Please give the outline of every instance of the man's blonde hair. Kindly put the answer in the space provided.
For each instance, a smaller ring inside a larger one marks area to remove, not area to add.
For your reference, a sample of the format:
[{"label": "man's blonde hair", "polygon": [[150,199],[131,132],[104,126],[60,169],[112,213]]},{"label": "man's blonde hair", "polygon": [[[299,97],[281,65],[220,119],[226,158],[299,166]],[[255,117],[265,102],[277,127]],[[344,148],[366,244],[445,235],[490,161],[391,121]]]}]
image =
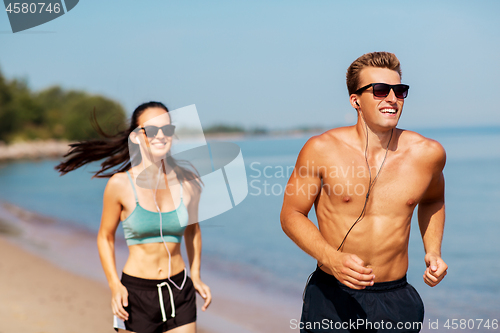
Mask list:
[{"label": "man's blonde hair", "polygon": [[354,61],[349,67],[346,74],[346,81],[348,89],[349,95],[353,94],[353,93],[359,89],[359,78],[361,70],[366,67],[370,67],[387,68],[397,72],[401,78],[401,72],[400,63],[397,57],[393,53],[385,52],[371,52],[363,55]]}]

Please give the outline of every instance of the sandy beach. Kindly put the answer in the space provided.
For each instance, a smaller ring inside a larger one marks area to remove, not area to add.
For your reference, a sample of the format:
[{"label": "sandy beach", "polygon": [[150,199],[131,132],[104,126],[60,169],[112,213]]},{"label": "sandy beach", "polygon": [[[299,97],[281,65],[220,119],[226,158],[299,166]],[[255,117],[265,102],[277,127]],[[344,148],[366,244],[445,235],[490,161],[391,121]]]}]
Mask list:
[{"label": "sandy beach", "polygon": [[0,293],[1,297],[0,308],[0,333],[6,333],[17,332],[32,333],[50,332],[54,333],[83,332],[114,332],[111,326],[109,292],[103,284],[77,275],[57,267],[51,263],[16,246],[3,235],[0,238],[0,252],[2,256],[0,263]]}]

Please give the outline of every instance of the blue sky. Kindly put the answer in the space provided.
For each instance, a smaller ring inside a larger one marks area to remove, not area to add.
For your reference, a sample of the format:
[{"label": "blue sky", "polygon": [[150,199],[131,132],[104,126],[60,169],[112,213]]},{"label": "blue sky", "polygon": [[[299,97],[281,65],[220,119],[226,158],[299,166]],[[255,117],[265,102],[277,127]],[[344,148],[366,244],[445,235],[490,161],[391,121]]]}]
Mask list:
[{"label": "blue sky", "polygon": [[403,82],[411,86],[400,125],[404,128],[500,125],[500,112],[497,99],[500,70],[500,1],[183,1],[146,1],[114,0],[104,1],[86,0],[80,2],[73,10],[55,20],[23,32],[12,34],[6,12],[0,13],[0,67],[6,77],[26,77],[31,88],[37,90],[56,84],[68,88],[103,94],[119,101],[130,114],[139,103],[151,100],[160,100],[173,109],[196,103],[202,124],[206,126],[221,122],[251,127],[285,128],[300,126],[318,126],[331,127],[353,123],[356,114],[349,103],[345,80],[345,72],[350,63],[364,53],[383,50],[396,53],[402,64]]}]

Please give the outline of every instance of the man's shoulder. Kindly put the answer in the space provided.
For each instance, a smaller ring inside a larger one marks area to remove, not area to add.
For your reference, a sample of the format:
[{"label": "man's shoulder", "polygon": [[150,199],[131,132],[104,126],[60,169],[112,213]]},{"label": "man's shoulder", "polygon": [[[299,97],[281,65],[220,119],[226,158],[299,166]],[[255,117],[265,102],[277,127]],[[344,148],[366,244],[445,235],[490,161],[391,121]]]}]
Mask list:
[{"label": "man's shoulder", "polygon": [[303,150],[319,152],[323,151],[325,149],[330,149],[336,146],[345,142],[349,132],[352,131],[352,126],[350,127],[340,127],[332,129],[318,135],[311,137],[306,143],[303,148]]},{"label": "man's shoulder", "polygon": [[444,163],[446,158],[446,153],[444,147],[437,141],[433,139],[424,136],[416,132],[407,130],[401,130],[400,136],[400,140],[403,143],[404,147],[419,158],[423,158],[431,162]]}]

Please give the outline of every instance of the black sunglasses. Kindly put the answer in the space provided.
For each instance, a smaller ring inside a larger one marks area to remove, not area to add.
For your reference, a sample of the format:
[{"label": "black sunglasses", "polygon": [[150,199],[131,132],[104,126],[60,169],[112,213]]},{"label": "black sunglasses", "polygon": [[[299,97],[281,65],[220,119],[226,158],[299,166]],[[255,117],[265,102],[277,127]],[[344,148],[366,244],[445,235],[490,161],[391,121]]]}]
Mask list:
[{"label": "black sunglasses", "polygon": [[383,98],[389,95],[391,89],[394,91],[395,95],[398,99],[403,99],[407,97],[409,88],[409,85],[401,84],[392,85],[383,83],[371,83],[355,91],[355,94],[361,94],[362,92],[370,87],[373,87],[373,95],[376,97],[381,97]]},{"label": "black sunglasses", "polygon": [[164,135],[168,137],[170,137],[174,135],[175,130],[175,126],[170,124],[168,124],[161,127],[153,126],[140,127],[145,131],[146,136],[149,138],[153,138],[157,135],[159,130],[161,129]]}]

